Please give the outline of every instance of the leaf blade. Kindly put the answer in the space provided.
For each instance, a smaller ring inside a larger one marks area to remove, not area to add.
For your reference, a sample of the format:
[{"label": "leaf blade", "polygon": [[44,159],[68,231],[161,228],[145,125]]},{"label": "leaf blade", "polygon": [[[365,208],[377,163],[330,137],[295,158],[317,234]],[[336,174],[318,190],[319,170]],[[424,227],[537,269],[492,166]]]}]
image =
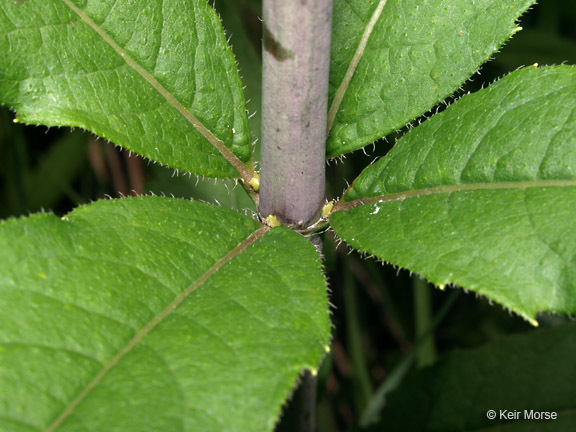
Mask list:
[{"label": "leaf blade", "polygon": [[364,2],[360,0],[342,0],[335,2],[334,23],[330,86],[330,109],[333,120],[329,125],[330,133],[327,144],[327,157],[334,157],[363,147],[410,122],[450,95],[484,63],[508,39],[518,30],[513,21],[533,3],[523,0],[505,4],[490,0],[472,3],[454,3],[449,5],[440,1],[425,4],[415,1],[407,3],[393,0]]},{"label": "leaf blade", "polygon": [[[416,373],[392,393],[387,406],[384,410],[381,421],[391,431],[411,430],[416,432],[433,430],[452,431],[486,431],[501,428],[512,431],[568,430],[576,424],[574,413],[574,390],[570,383],[575,371],[570,362],[574,349],[574,326],[565,324],[550,329],[533,331],[525,334],[510,336],[477,349],[448,353],[436,365]],[[556,420],[525,421],[524,410],[556,412],[558,416]],[[509,412],[520,411],[518,421],[500,419],[500,409]],[[497,418],[491,420],[487,418],[487,410],[496,410]],[[419,416],[408,415],[416,411],[420,412]],[[377,425],[371,430],[379,430]]]},{"label": "leaf blade", "polygon": [[[332,215],[331,222],[337,233],[354,247],[421,274],[438,285],[453,283],[482,294],[504,305],[533,323],[537,312],[573,313],[576,307],[574,300],[571,245],[576,243],[570,221],[576,199],[576,159],[571,147],[576,140],[576,118],[574,114],[576,75],[574,67],[560,66],[540,69],[529,68],[515,72],[486,89],[466,97],[404,136],[389,154],[363,172],[336,208],[346,211]],[[556,295],[544,295],[552,288]]]},{"label": "leaf blade", "polygon": [[[267,232],[257,222],[231,211],[196,203],[147,197],[100,203],[75,210],[64,222],[47,215],[0,224],[2,250],[10,255],[1,273],[2,313],[0,380],[5,388],[36,389],[42,396],[3,393],[3,416],[26,419],[42,430],[202,430],[270,430],[301,369],[316,368],[328,340],[329,328],[323,276],[316,251],[305,239],[283,228]],[[22,246],[8,247],[25,231],[30,237]],[[25,248],[35,250],[26,260],[18,259]],[[284,261],[297,249],[301,259]],[[272,344],[275,353],[265,356]],[[53,420],[60,409],[61,420]],[[153,247],[154,253],[141,251]]]},{"label": "leaf blade", "polygon": [[193,3],[178,1],[148,3],[142,11],[135,4],[107,2],[84,4],[70,0],[46,2],[5,3],[0,24],[0,44],[6,54],[0,64],[0,92],[3,103],[18,111],[20,120],[31,124],[64,125],[82,127],[153,160],[202,175],[226,177],[249,176],[250,148],[245,104],[233,57],[215,13],[205,2],[197,0]]}]

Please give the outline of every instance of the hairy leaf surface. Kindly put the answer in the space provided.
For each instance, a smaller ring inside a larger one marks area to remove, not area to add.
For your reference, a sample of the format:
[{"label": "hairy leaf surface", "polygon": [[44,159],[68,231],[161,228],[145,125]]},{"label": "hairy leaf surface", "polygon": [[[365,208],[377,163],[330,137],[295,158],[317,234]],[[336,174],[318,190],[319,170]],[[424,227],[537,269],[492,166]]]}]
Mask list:
[{"label": "hairy leaf surface", "polygon": [[[509,337],[478,349],[451,353],[442,358],[437,364],[414,375],[391,394],[381,420],[386,431],[437,432],[472,432],[505,431],[516,432],[569,431],[576,427],[576,370],[573,359],[576,354],[575,326],[571,324]],[[534,420],[534,412],[554,412],[558,415],[556,420]],[[502,410],[504,415],[515,414],[518,418],[508,420],[500,417]],[[491,420],[487,417],[488,410],[495,410],[496,418]],[[373,431],[381,431],[383,426],[376,426]]]},{"label": "hairy leaf surface", "polygon": [[[253,140],[260,137],[261,129],[262,79],[262,65],[260,41],[258,37],[259,32],[257,16],[262,16],[261,7],[250,6],[250,0],[216,0],[215,6],[222,20],[226,32],[230,37],[230,43],[237,60],[238,66],[244,87],[247,106],[250,113],[249,122]],[[254,157],[258,157],[259,153],[255,148]],[[245,16],[249,16],[252,20],[247,20]],[[256,141],[257,147],[261,141]]]},{"label": "hairy leaf surface", "polygon": [[24,2],[4,1],[0,6],[0,102],[17,111],[18,121],[51,126],[78,126],[153,160],[174,168],[212,177],[239,177],[247,174],[251,151],[245,102],[233,55],[227,44],[219,19],[205,0],[154,0],[145,2],[104,0],[95,1],[75,0],[28,0]]},{"label": "hairy leaf surface", "polygon": [[330,221],[337,233],[353,247],[423,275],[436,285],[456,284],[491,298],[532,321],[537,312],[576,313],[576,129],[576,67],[559,66],[539,69],[532,67],[514,72],[486,89],[464,97],[447,109],[406,134],[390,153],[362,173],[337,207]]},{"label": "hairy leaf surface", "polygon": [[268,230],[252,219],[229,210],[184,200],[146,197],[101,202],[78,208],[62,220],[53,215],[43,214],[0,223],[0,431],[271,431],[284,401],[289,394],[301,370],[317,368],[329,339],[329,324],[325,283],[317,251],[305,238],[285,228]]},{"label": "hairy leaf surface", "polygon": [[417,0],[335,0],[330,85],[329,137],[327,147],[327,157],[334,157],[363,147],[405,125],[450,95],[503,45],[518,30],[514,21],[532,4],[534,0],[512,0],[504,2],[496,0],[456,1],[435,0],[424,2]]}]

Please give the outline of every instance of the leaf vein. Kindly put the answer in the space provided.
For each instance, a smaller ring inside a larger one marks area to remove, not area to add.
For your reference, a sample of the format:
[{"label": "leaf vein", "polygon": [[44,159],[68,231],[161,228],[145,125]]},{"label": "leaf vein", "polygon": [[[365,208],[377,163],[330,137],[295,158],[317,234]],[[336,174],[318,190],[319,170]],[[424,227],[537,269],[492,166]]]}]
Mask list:
[{"label": "leaf vein", "polygon": [[86,386],[78,395],[46,429],[44,432],[53,432],[73,413],[76,408],[113,368],[159,324],[167,317],[175,311],[177,307],[187,299],[197,288],[201,286],[222,267],[264,235],[270,229],[266,225],[254,232],[218,261],[184,291],[177,295],[171,303],[138,331],[134,337],[106,364]]},{"label": "leaf vein", "polygon": [[362,205],[367,205],[423,196],[466,191],[513,189],[524,189],[540,187],[576,187],[576,179],[568,180],[533,180],[512,182],[492,183],[473,183],[446,185],[420,189],[407,190],[400,192],[357,199],[347,202],[338,202],[334,207],[333,212],[340,211],[344,211]]},{"label": "leaf vein", "polygon": [[[548,242],[544,240],[538,232],[531,213],[529,209],[528,204],[526,201],[527,194],[524,192],[523,204],[528,222],[532,230],[534,236],[544,247],[550,251],[560,259],[560,261],[564,262],[567,267],[571,267],[571,263],[548,243]],[[555,305],[558,297],[558,290],[559,286],[552,280],[550,284],[553,291],[552,296],[549,302],[548,307]],[[544,256],[541,258],[544,259]]]},{"label": "leaf vein", "polygon": [[338,110],[360,61],[362,59],[366,46],[375,26],[381,15],[387,0],[380,0],[363,33],[360,42],[341,83],[336,92],[328,113],[327,126],[327,134],[331,131]]},{"label": "leaf vein", "polygon": [[149,84],[174,108],[187,120],[191,123],[196,130],[236,169],[245,183],[248,184],[253,176],[252,172],[244,164],[216,135],[200,122],[198,118],[179,101],[147,71],[137,62],[117,43],[97,24],[82,10],[69,0],[62,0],[79,18],[93,30],[119,55],[123,58],[125,62]]},{"label": "leaf vein", "polygon": [[[13,286],[12,289],[16,291],[20,291],[25,294],[31,293],[50,300],[60,304],[64,306],[71,306],[76,308],[81,311],[85,312],[89,315],[96,316],[110,321],[123,327],[127,327],[134,331],[135,329],[129,323],[123,322],[117,319],[96,311],[86,309],[86,307],[80,304],[68,301],[65,301],[57,297],[53,297],[45,292],[36,291],[19,287]],[[116,263],[114,264],[122,265],[122,263]]]}]

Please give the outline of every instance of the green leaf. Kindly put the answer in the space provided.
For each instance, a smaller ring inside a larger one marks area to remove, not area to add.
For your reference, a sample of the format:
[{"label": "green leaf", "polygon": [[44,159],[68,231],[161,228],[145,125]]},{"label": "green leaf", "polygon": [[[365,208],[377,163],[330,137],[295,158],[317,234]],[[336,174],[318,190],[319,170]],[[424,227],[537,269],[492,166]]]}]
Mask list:
[{"label": "green leaf", "polygon": [[193,202],[165,198],[144,197],[100,202],[76,209],[62,220],[53,215],[43,214],[0,223],[0,431],[271,431],[282,406],[302,369],[316,369],[329,341],[329,322],[325,283],[317,251],[305,238],[285,228],[268,229],[252,219],[229,210]]},{"label": "green leaf", "polygon": [[239,186],[234,179],[226,179],[215,182],[213,179],[205,178],[192,178],[186,175],[175,176],[173,170],[158,166],[152,166],[147,169],[148,179],[144,188],[148,194],[163,196],[169,196],[179,198],[191,199],[214,204],[232,209],[253,212],[257,211],[255,204],[244,188]]},{"label": "green leaf", "polygon": [[495,300],[533,322],[537,312],[576,313],[576,227],[574,221],[576,203],[576,67],[560,66],[539,69],[532,67],[514,72],[486,89],[464,97],[447,109],[406,134],[388,154],[363,172],[339,204],[331,218],[331,223],[338,235],[353,247],[423,275],[437,285],[456,284]]},{"label": "green leaf", "polygon": [[[515,432],[570,431],[576,427],[576,369],[573,364],[576,351],[575,325],[570,324],[508,337],[478,349],[451,353],[445,356],[434,366],[416,374],[406,381],[399,389],[392,393],[382,416],[380,425],[372,430],[424,432],[505,431]],[[530,412],[545,411],[557,413],[557,420],[532,420],[526,419]],[[504,415],[518,412],[518,419],[505,420],[500,418],[501,409],[507,411]],[[496,419],[490,420],[487,416],[488,410],[496,410]]]},{"label": "green leaf", "polygon": [[153,160],[177,169],[214,177],[251,177],[250,158],[251,150],[245,102],[233,55],[227,44],[219,19],[205,0],[153,0],[145,3],[104,0],[93,2],[82,0],[28,0],[24,2],[4,1],[0,7],[0,102],[17,111],[19,122],[52,126],[78,126]]},{"label": "green leaf", "polygon": [[418,0],[336,0],[334,12],[330,86],[330,110],[328,122],[329,136],[327,146],[327,157],[334,157],[363,147],[401,127],[425,112],[454,92],[518,30],[514,22],[533,2],[533,0],[514,0],[503,2],[499,0],[457,1],[434,0],[425,2]]},{"label": "green leaf", "polygon": [[[262,15],[261,6],[250,5],[251,1],[235,0],[216,0],[215,6],[230,37],[230,43],[237,60],[242,80],[245,86],[244,90],[248,109],[251,114],[249,121],[253,138],[259,139],[261,131],[262,77],[261,39],[258,35],[261,31],[261,23],[257,18]],[[255,156],[259,155],[259,151],[255,150]]]}]

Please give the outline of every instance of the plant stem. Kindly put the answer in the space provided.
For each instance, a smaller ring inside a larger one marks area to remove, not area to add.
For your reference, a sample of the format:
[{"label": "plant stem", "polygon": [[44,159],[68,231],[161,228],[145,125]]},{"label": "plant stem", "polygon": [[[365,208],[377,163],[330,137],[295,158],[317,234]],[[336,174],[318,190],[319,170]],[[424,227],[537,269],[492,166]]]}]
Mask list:
[{"label": "plant stem", "polygon": [[347,330],[348,348],[352,362],[356,388],[355,394],[357,412],[361,412],[364,409],[372,394],[372,388],[370,376],[367,367],[367,362],[362,345],[362,336],[360,326],[356,293],[356,286],[353,274],[349,269],[344,271],[343,291],[345,302],[346,324]]},{"label": "plant stem", "polygon": [[260,207],[261,216],[273,215],[286,224],[306,227],[317,218],[324,202],[325,192],[325,151],[332,7],[332,0],[263,0],[263,108]]},{"label": "plant stem", "polygon": [[410,352],[407,353],[401,361],[396,364],[396,365],[374,393],[366,408],[361,416],[360,423],[360,427],[364,428],[377,421],[379,415],[386,404],[386,398],[390,392],[396,389],[400,384],[414,363],[419,352],[429,337],[446,316],[458,298],[459,292],[454,290],[444,302],[442,306],[435,316],[425,334],[418,338]]},{"label": "plant stem", "polygon": [[308,371],[303,371],[299,385],[295,388],[294,393],[285,407],[280,421],[276,427],[275,432],[313,432],[315,429],[316,418],[315,414],[316,406],[316,399],[317,377]]},{"label": "plant stem", "polygon": [[[415,326],[416,340],[424,337],[432,326],[432,313],[431,290],[426,281],[418,276],[413,276],[414,302]],[[425,341],[418,353],[416,362],[418,368],[426,366],[435,362],[436,358],[436,352],[433,332]]]},{"label": "plant stem", "polygon": [[[263,39],[262,144],[259,212],[263,217],[274,215],[284,223],[304,228],[310,225],[319,215],[325,199],[325,153],[332,8],[332,0],[263,0]],[[310,432],[315,428],[315,402],[316,378],[306,371],[287,412],[295,411],[297,417],[293,431]],[[291,421],[286,414],[279,426]],[[317,237],[316,247],[321,247]]]}]

